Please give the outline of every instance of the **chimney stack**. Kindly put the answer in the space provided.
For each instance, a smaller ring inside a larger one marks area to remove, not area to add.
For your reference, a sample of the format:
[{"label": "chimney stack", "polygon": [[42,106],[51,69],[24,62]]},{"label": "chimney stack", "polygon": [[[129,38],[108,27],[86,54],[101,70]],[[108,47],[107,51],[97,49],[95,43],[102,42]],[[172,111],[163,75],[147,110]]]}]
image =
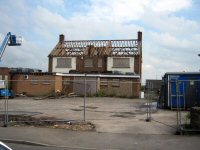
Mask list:
[{"label": "chimney stack", "polygon": [[142,41],[142,32],[140,31],[138,31],[138,41]]},{"label": "chimney stack", "polygon": [[64,43],[65,39],[65,36],[62,34],[60,34],[59,37],[59,43]]}]

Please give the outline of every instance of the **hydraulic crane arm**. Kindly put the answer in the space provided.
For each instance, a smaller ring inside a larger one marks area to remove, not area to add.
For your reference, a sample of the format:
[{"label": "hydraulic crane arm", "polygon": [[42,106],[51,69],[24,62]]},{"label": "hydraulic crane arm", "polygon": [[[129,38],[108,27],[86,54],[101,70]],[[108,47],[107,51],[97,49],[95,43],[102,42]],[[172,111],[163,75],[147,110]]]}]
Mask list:
[{"label": "hydraulic crane arm", "polygon": [[17,41],[17,40],[16,36],[11,34],[11,32],[8,32],[0,48],[0,61],[2,57],[4,52],[7,45],[10,46],[20,46],[21,45],[21,41]]},{"label": "hydraulic crane arm", "polygon": [[1,59],[7,45],[10,38],[11,34],[12,33],[8,32],[0,48],[0,61]]}]

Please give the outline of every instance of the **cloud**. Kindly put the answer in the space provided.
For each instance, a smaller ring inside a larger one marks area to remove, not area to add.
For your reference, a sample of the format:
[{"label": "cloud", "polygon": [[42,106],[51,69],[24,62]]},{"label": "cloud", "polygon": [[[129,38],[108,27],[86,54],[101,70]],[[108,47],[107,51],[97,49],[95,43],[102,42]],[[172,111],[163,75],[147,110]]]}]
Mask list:
[{"label": "cloud", "polygon": [[160,32],[167,32],[182,36],[187,34],[190,35],[191,35],[192,32],[195,32],[199,30],[199,23],[193,20],[190,20],[183,17],[178,17],[174,15],[165,15],[161,14],[161,15],[157,13],[151,12],[152,13],[147,13],[143,16],[143,20],[146,25],[155,29]]},{"label": "cloud", "polygon": [[175,12],[180,10],[185,9],[191,6],[192,1],[190,0],[154,0],[151,6],[152,6],[152,10],[158,13],[163,12],[167,12],[167,13],[171,12]]},{"label": "cloud", "polygon": [[[43,36],[45,38],[51,37],[54,33],[62,33],[66,34],[66,37],[72,39],[80,39],[78,40],[85,39],[89,39],[97,37],[101,37],[106,36],[108,37],[119,36],[117,37],[124,36],[120,38],[126,37],[133,38],[133,35],[140,29],[144,29],[141,27],[133,24],[125,25],[118,23],[117,23],[113,20],[109,20],[109,21],[105,19],[101,20],[102,19],[94,19],[92,14],[94,13],[88,11],[87,15],[83,14],[78,14],[72,18],[67,19],[61,15],[55,12],[50,11],[46,8],[39,6],[38,6],[36,10],[33,14],[32,17],[36,25],[34,29],[38,34]],[[131,29],[134,33],[127,34]],[[49,32],[49,30],[54,31],[56,32],[50,32]],[[98,17],[100,16],[96,16],[96,18]],[[115,24],[115,26],[112,25]]]},{"label": "cloud", "polygon": [[152,37],[155,43],[157,43],[161,47],[165,48],[169,50],[174,49],[178,49],[176,50],[182,49],[182,53],[184,51],[188,52],[186,51],[193,46],[193,45],[192,41],[188,40],[186,37],[182,38],[178,38],[173,35],[169,33],[152,33]]},{"label": "cloud", "polygon": [[156,13],[163,14],[168,14],[184,9],[188,8],[192,5],[192,1],[190,0],[139,0],[116,0],[112,1],[104,0],[91,0],[90,10],[87,16],[91,16],[96,19],[105,20],[103,19],[119,22],[127,22],[132,20],[136,20],[143,19],[142,17],[147,14],[158,14]]},{"label": "cloud", "polygon": [[145,5],[148,4],[148,1],[146,0],[141,1],[137,0],[117,0],[113,1],[103,0],[92,0],[91,3],[91,11],[89,11],[88,16],[89,16],[95,19],[104,20],[109,20],[117,22],[126,22],[132,20],[136,20],[140,18],[141,16],[145,11]]},{"label": "cloud", "polygon": [[[51,0],[45,1],[47,0],[42,0],[42,1],[42,3],[44,3],[46,5],[52,5],[56,6],[54,5],[60,6],[62,6],[60,7],[64,6],[66,1],[62,0]],[[40,1],[41,1],[41,0],[38,0]]]},{"label": "cloud", "polygon": [[64,27],[66,25],[66,21],[67,21],[65,18],[58,14],[53,12],[51,12],[47,9],[43,7],[39,6],[35,9],[37,10],[33,13],[33,18],[35,21],[36,25],[40,27],[44,27],[45,25],[49,25],[46,27],[51,28],[57,28],[57,29],[61,28],[62,25]]},{"label": "cloud", "polygon": [[22,46],[14,46],[16,47],[11,46],[7,46],[5,51],[0,65],[2,66],[13,67],[21,67],[34,68],[38,68],[46,70],[48,69],[44,69],[47,67],[47,59],[43,59],[46,57],[47,57],[45,52],[41,50],[38,46],[35,45],[35,43],[30,42],[25,39],[22,44]]}]

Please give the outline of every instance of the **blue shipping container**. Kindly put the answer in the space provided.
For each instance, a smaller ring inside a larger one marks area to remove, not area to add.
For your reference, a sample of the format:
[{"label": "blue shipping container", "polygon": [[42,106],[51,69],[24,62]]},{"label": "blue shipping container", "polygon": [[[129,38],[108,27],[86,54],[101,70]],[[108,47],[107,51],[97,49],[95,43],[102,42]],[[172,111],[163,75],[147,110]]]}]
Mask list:
[{"label": "blue shipping container", "polygon": [[164,79],[165,94],[164,95],[164,106],[173,109],[178,107],[185,108],[185,109],[190,108],[194,106],[200,106],[200,73],[198,72],[196,73],[192,72],[188,73],[184,72],[175,72],[171,73],[166,73],[163,79]]}]

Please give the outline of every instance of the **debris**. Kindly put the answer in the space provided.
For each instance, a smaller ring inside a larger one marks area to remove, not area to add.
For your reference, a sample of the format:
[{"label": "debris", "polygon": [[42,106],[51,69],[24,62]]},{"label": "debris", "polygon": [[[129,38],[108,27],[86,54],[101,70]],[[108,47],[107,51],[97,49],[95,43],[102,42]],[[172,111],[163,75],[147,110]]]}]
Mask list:
[{"label": "debris", "polygon": [[73,92],[71,93],[70,94],[69,92],[68,97],[77,97],[79,95],[77,95]]},{"label": "debris", "polygon": [[59,91],[57,91],[55,92],[45,96],[37,97],[32,98],[35,100],[53,99],[56,99],[70,97],[75,97],[79,96],[74,93],[65,94]]},{"label": "debris", "polygon": [[[94,131],[95,129],[95,125],[90,122],[77,121],[73,121],[59,120],[57,118],[53,117],[48,117],[44,116],[37,118],[29,116],[17,115],[9,115],[9,120],[8,125],[11,126],[19,127],[23,126],[36,127],[40,127],[55,128],[66,129],[76,131]],[[0,120],[2,120],[6,117],[4,115],[0,115]]]}]

